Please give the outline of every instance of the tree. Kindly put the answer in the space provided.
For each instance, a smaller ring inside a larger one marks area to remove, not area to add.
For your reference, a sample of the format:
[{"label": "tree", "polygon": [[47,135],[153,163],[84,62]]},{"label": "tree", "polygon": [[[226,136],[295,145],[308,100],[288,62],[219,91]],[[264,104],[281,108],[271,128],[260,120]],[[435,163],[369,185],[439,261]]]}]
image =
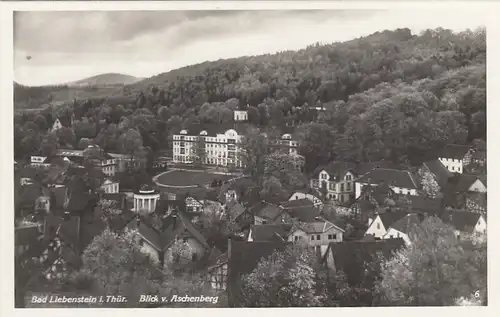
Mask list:
[{"label": "tree", "polygon": [[[104,295],[117,294],[127,297],[128,302],[117,304],[121,306],[134,307],[138,306],[140,295],[149,294],[153,295],[158,293],[162,278],[162,274],[155,266],[151,259],[145,253],[141,252],[137,239],[138,236],[133,231],[126,231],[121,234],[114,233],[107,229],[100,235],[95,237],[91,244],[84,251],[82,257],[82,266],[80,273],[91,277],[96,288],[96,293]],[[110,306],[114,304],[108,303]]]},{"label": "tree", "polygon": [[45,156],[49,157],[55,155],[56,152],[59,146],[57,138],[57,135],[54,133],[48,133],[43,139],[40,145],[40,151],[43,156]]},{"label": "tree", "polygon": [[92,141],[90,139],[86,138],[81,138],[78,143],[78,149],[85,149],[90,145]]},{"label": "tree", "polygon": [[194,141],[193,146],[193,161],[196,166],[200,166],[204,164],[207,156],[206,153],[206,148],[205,137],[202,136],[198,136],[196,140]]},{"label": "tree", "polygon": [[468,297],[479,289],[485,299],[485,282],[486,270],[484,260],[479,260],[477,254],[482,250],[477,248],[468,249],[464,243],[458,240],[454,233],[454,229],[444,224],[438,217],[428,217],[419,226],[415,226],[410,235],[411,245],[400,251],[391,259],[382,264],[381,280],[377,287],[382,296],[382,303],[394,305],[429,306],[444,306],[453,305],[459,297]]},{"label": "tree", "polygon": [[423,171],[421,174],[421,182],[422,188],[426,196],[427,196],[431,198],[435,198],[439,196],[440,194],[440,187],[433,175],[433,174],[428,171]]},{"label": "tree", "polygon": [[265,166],[265,158],[269,151],[269,146],[268,141],[266,135],[262,133],[257,129],[254,129],[249,131],[244,137],[241,144],[240,149],[241,153],[241,159],[245,167],[245,173],[248,173],[254,181],[260,184],[262,178],[264,174]]},{"label": "tree", "polygon": [[269,176],[269,177],[264,178],[262,189],[259,194],[262,199],[270,200],[279,199],[285,198],[287,196],[285,191],[284,190],[280,181],[280,180],[273,176]]},{"label": "tree", "polygon": [[46,119],[43,115],[39,114],[35,119],[34,122],[37,126],[40,131],[46,131],[48,128],[48,124]]},{"label": "tree", "polygon": [[72,129],[67,127],[63,127],[55,131],[59,141],[59,145],[67,147],[69,146],[73,147],[76,141],[75,136]]},{"label": "tree", "polygon": [[299,153],[305,157],[306,164],[306,170],[310,170],[322,164],[326,164],[327,162],[335,157],[334,148],[335,148],[336,132],[334,128],[326,124],[320,123],[312,122],[299,126],[297,129],[299,145]]},{"label": "tree", "polygon": [[165,264],[172,272],[176,272],[181,271],[181,272],[192,262],[193,258],[194,251],[190,245],[186,242],[181,239],[174,242],[169,251],[166,263]]},{"label": "tree", "polygon": [[314,267],[315,254],[311,250],[307,250],[300,247],[296,247],[280,251],[276,251],[270,256],[261,260],[255,270],[251,273],[243,277],[242,286],[242,294],[241,299],[243,307],[308,307],[321,305],[321,297],[316,294],[316,279]]},{"label": "tree", "polygon": [[296,155],[296,156],[286,153],[274,152],[265,156],[265,167],[264,172],[267,177],[272,176],[276,177],[280,182],[284,188],[290,191],[301,189],[307,186],[307,180],[298,167],[303,166],[304,161],[303,157]]},{"label": "tree", "polygon": [[138,131],[134,129],[130,129],[119,137],[118,142],[118,148],[121,153],[125,154],[134,155],[141,149],[143,145],[142,136]]}]

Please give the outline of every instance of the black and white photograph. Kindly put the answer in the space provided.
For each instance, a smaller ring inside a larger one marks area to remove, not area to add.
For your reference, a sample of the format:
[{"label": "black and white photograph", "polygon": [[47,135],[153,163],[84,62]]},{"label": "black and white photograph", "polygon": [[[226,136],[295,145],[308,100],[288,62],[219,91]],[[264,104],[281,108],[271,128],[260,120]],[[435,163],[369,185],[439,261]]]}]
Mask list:
[{"label": "black and white photograph", "polygon": [[315,9],[147,10],[72,10],[69,4],[66,10],[13,10],[13,78],[8,79],[13,88],[13,148],[7,161],[13,161],[13,205],[3,213],[13,214],[13,296],[15,308],[191,308],[488,306],[487,207],[487,25],[479,11],[448,8]]}]

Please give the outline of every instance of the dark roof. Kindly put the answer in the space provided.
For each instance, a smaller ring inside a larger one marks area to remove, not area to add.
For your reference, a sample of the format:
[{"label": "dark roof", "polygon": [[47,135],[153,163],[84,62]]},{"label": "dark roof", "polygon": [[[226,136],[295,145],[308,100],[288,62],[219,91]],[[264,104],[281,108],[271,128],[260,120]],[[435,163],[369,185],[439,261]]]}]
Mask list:
[{"label": "dark roof", "polygon": [[[370,193],[370,197],[375,200],[378,205],[379,206],[380,206],[384,205],[385,199],[389,197],[391,197],[395,194],[394,192],[387,183],[383,183],[378,186],[374,186],[366,185],[368,186],[363,186],[362,191],[362,193]],[[362,199],[363,199],[361,195],[360,197]]]},{"label": "dark roof", "polygon": [[453,174],[453,173],[448,170],[439,160],[435,159],[435,160],[428,161],[423,163],[423,164],[429,171],[435,175],[436,179],[436,180],[440,186],[443,186],[447,184],[449,179]]},{"label": "dark roof", "polygon": [[250,211],[253,215],[269,220],[275,220],[282,211],[282,209],[278,206],[277,205],[265,202],[262,202],[252,207],[251,207]]},{"label": "dark roof", "polygon": [[63,209],[66,198],[66,187],[64,186],[62,187],[57,187],[51,188],[51,199],[52,197],[51,204],[51,208]]},{"label": "dark roof", "polygon": [[411,172],[405,170],[385,169],[379,168],[381,169],[375,169],[361,177],[357,182],[362,182],[370,184],[380,184],[385,183],[391,186],[410,189],[417,189],[419,186]]},{"label": "dark roof", "polygon": [[331,222],[324,220],[322,220],[318,218],[313,221],[309,222],[299,222],[294,224],[294,228],[291,230],[299,229],[305,232],[310,234],[313,233],[322,233],[326,230],[331,228],[334,227],[344,232],[344,230]]},{"label": "dark roof", "polygon": [[466,154],[471,150],[471,147],[463,145],[451,144],[447,144],[440,152],[439,157],[457,159],[463,159]]},{"label": "dark roof", "polygon": [[[367,265],[376,260],[378,255],[388,259],[398,250],[404,247],[405,244],[403,239],[398,238],[396,239],[390,239],[375,241],[346,241],[338,243],[330,243],[323,259],[329,256],[332,256],[335,264],[335,269],[343,271],[347,276],[349,284],[353,286],[361,283],[365,280]],[[373,267],[376,269],[377,265]]]},{"label": "dark roof", "polygon": [[15,228],[15,244],[18,245],[24,245],[28,244],[30,245],[36,241],[41,235],[38,225],[23,225],[25,226],[20,226]]},{"label": "dark roof", "polygon": [[452,226],[459,231],[472,232],[478,221],[481,215],[482,214],[472,212],[464,211],[449,210],[445,210],[442,214],[441,219],[446,223]]},{"label": "dark roof", "polygon": [[60,116],[62,117],[58,117],[54,120],[54,124],[56,120],[60,120],[59,121],[63,127],[70,127],[71,125],[71,117],[65,116]]},{"label": "dark roof", "polygon": [[236,202],[236,203],[231,204],[231,205],[228,210],[229,215],[231,220],[235,220],[236,219],[247,210],[246,209],[242,204]]},{"label": "dark roof", "polygon": [[347,162],[333,162],[329,164],[315,169],[312,176],[316,178],[318,177],[320,172],[324,170],[329,174],[330,178],[330,180],[338,180],[343,178],[346,174],[346,173],[350,171],[354,174],[356,170],[356,164]]},{"label": "dark roof", "polygon": [[411,204],[411,208],[412,212],[426,213],[430,215],[434,215],[438,214],[441,210],[442,204],[442,198],[431,198],[421,195],[417,196],[411,195],[396,195],[396,197],[403,197],[409,200]]},{"label": "dark roof", "polygon": [[314,206],[313,202],[310,200],[306,198],[302,198],[304,199],[299,199],[281,202],[281,204],[280,204],[285,210],[299,208],[305,207],[309,207],[313,208]]},{"label": "dark roof", "polygon": [[285,243],[277,241],[273,242],[249,242],[231,241],[230,251],[228,251],[228,279],[227,279],[229,295],[230,306],[238,306],[238,300],[241,280],[242,276],[251,273],[258,265],[261,260],[268,257],[275,251],[283,251],[287,247]]},{"label": "dark roof", "polygon": [[423,216],[418,214],[412,213],[413,214],[409,214],[395,222],[391,227],[392,228],[399,231],[404,233],[408,233],[411,228],[420,224],[423,220]]},{"label": "dark roof", "polygon": [[260,225],[252,225],[250,228],[251,237],[254,242],[266,242],[271,241],[272,237],[277,234],[278,235],[285,239],[287,238],[293,225],[290,224],[264,224]]},{"label": "dark roof", "polygon": [[[476,180],[479,180],[483,182],[479,176],[478,175],[462,174],[461,174],[457,177],[459,177],[458,181],[456,185],[456,190],[459,192],[467,192]],[[487,184],[482,183],[485,185]]]},{"label": "dark roof", "polygon": [[188,128],[180,129],[178,133],[179,135],[181,130],[187,130],[187,135],[199,135],[201,131],[206,131],[208,136],[215,136],[218,134],[224,134],[227,130],[231,129],[235,130],[239,134],[244,134],[246,131],[245,124],[239,123],[229,122],[231,123],[215,124],[191,124]]},{"label": "dark roof", "polygon": [[227,252],[223,253],[218,248],[214,246],[210,251],[207,260],[207,266],[209,271],[211,267],[216,267],[224,263],[227,263],[228,259],[228,254]]},{"label": "dark roof", "polygon": [[[128,223],[128,227],[132,229],[138,229],[141,236],[153,245],[156,249],[161,251],[169,247],[178,235],[185,233],[188,233],[202,244],[205,248],[209,248],[208,244],[204,236],[200,232],[192,223],[189,217],[181,210],[174,211],[164,219],[162,228],[155,228],[147,216],[139,216],[135,215]],[[140,220],[138,225],[137,216]]]},{"label": "dark roof", "polygon": [[284,210],[290,217],[295,219],[301,222],[312,222],[316,221],[316,217],[320,216],[320,211],[313,207],[307,206],[303,207],[302,207],[287,209]]},{"label": "dark roof", "polygon": [[388,229],[393,224],[397,221],[406,216],[408,213],[401,211],[386,211],[388,212],[380,213],[379,215],[382,222],[385,228]]}]

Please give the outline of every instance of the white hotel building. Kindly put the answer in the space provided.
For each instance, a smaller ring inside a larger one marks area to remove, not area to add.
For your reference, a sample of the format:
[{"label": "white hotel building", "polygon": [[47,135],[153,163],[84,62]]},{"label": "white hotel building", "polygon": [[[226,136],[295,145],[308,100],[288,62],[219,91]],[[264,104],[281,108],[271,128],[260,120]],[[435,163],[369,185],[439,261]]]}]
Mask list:
[{"label": "white hotel building", "polygon": [[[244,136],[243,131],[240,130],[237,123],[228,125],[215,125],[190,129],[182,129],[179,134],[173,134],[173,162],[178,163],[193,163],[197,154],[197,146],[204,145],[204,164],[227,167],[228,166],[243,167],[241,143]],[[287,149],[288,154],[297,155],[298,142],[292,139],[291,134],[284,134],[280,140],[271,143],[271,147]],[[245,111],[235,111],[234,116],[234,121],[246,121],[247,116]],[[204,138],[203,142],[199,142],[199,138]]]}]

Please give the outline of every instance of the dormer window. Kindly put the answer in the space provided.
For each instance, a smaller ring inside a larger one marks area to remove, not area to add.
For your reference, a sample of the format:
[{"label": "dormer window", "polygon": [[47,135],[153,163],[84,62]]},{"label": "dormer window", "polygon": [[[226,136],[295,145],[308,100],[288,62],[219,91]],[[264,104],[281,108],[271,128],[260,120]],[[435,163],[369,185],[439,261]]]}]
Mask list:
[{"label": "dormer window", "polygon": [[187,130],[184,129],[180,131],[180,134],[187,134]]},{"label": "dormer window", "polygon": [[207,131],[204,130],[200,132],[200,135],[206,136],[207,135]]}]

